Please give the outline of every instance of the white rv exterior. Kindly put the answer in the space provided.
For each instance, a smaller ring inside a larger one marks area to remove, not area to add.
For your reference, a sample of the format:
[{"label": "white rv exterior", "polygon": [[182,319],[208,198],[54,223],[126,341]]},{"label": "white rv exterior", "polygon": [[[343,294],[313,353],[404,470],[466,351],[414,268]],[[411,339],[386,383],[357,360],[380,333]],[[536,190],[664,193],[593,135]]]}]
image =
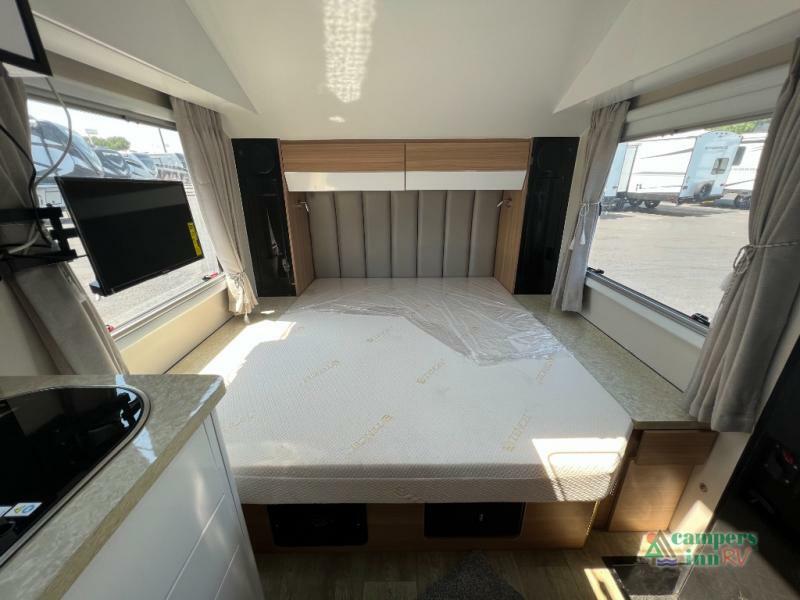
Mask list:
[{"label": "white rv exterior", "polygon": [[724,192],[722,200],[731,201],[738,208],[749,208],[757,170],[766,138],[766,132],[748,133],[742,135],[742,140],[734,160],[733,165],[723,186]]},{"label": "white rv exterior", "polygon": [[663,201],[668,200],[678,203],[708,200],[721,197],[725,191],[723,186],[731,170],[742,137],[738,134],[720,131],[705,132],[698,131],[679,136],[666,136],[620,144],[615,155],[604,192],[604,204],[621,210],[626,202],[636,207],[643,203],[649,208],[653,208]]}]

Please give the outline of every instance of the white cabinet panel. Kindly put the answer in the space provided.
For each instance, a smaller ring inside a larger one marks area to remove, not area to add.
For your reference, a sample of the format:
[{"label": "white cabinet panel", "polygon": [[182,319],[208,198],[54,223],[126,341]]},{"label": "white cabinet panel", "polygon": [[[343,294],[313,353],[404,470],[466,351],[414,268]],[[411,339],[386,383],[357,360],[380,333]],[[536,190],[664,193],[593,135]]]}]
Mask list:
[{"label": "white cabinet panel", "polygon": [[287,171],[285,174],[288,190],[292,192],[352,191],[401,191],[405,189],[405,173],[401,171],[367,172],[297,172]]},{"label": "white cabinet panel", "polygon": [[212,517],[169,595],[170,600],[213,600],[229,566],[231,560],[239,545],[241,538],[238,522],[230,495],[226,495]]},{"label": "white cabinet panel", "polygon": [[[201,426],[110,538],[68,591],[65,597],[71,600],[85,600],[114,598],[118,600],[140,600],[144,598],[165,598],[169,592],[222,499],[230,494],[230,488],[223,467],[212,450],[205,427]],[[140,436],[146,433],[146,427]]]},{"label": "white cabinet panel", "polygon": [[262,598],[262,591],[254,586],[261,586],[250,575],[248,567],[248,561],[243,549],[239,548],[236,552],[230,565],[228,571],[215,599],[218,600],[253,600]]},{"label": "white cabinet panel", "polygon": [[513,170],[511,171],[406,171],[406,190],[412,190],[521,190],[525,181],[526,170]]}]

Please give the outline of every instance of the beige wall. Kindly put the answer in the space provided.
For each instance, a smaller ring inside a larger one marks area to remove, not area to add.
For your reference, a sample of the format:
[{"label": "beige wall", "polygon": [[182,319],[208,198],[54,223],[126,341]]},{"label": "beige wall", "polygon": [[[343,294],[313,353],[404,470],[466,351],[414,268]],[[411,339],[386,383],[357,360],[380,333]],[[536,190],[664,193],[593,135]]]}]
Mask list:
[{"label": "beige wall", "polygon": [[56,368],[27,316],[9,287],[5,282],[0,281],[0,375],[31,375],[56,373]]},{"label": "beige wall", "polygon": [[140,374],[159,374],[165,372],[187,354],[231,317],[227,309],[227,292],[224,286],[214,288],[191,303],[191,307],[183,309],[175,316],[167,316],[132,332],[116,340],[126,364],[131,373]]},{"label": "beige wall", "polygon": [[[151,323],[117,340],[126,363],[131,373],[162,373],[166,371],[231,317],[227,309],[227,293],[223,285],[211,289]],[[36,375],[57,373],[56,368],[27,316],[6,283],[0,281],[0,375]]]}]

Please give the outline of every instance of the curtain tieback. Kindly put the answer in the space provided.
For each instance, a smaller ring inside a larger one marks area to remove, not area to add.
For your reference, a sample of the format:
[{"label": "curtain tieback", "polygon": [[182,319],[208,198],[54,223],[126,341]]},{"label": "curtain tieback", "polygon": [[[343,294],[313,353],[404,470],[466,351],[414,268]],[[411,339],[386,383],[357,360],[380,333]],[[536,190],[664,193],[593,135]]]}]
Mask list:
[{"label": "curtain tieback", "polygon": [[233,281],[234,285],[238,288],[243,291],[245,290],[245,282],[244,284],[245,277],[244,273],[232,273],[226,272],[226,276]]},{"label": "curtain tieback", "polygon": [[[244,273],[240,272],[226,272],[225,274],[227,279],[233,283],[238,292],[238,296],[236,299],[237,311],[240,311],[245,302],[246,291],[246,284],[245,286],[246,277]],[[246,312],[243,316],[245,323],[250,323],[249,316]]]},{"label": "curtain tieback", "polygon": [[[598,201],[586,203],[582,203],[579,210],[579,214],[578,218],[581,224],[580,239],[578,240],[580,245],[586,245],[586,219],[591,206],[597,206],[601,204],[601,200]],[[574,245],[577,238],[578,231],[576,229],[575,235],[570,243],[569,248],[571,251],[574,247]]]},{"label": "curtain tieback", "polygon": [[800,244],[800,240],[781,242],[766,244],[747,244],[739,249],[733,263],[733,271],[737,274],[743,274],[748,268],[757,250],[769,248],[795,246]]},{"label": "curtain tieback", "polygon": [[793,240],[795,241],[780,242],[768,244],[748,244],[740,248],[737,253],[733,262],[732,271],[727,274],[720,287],[723,291],[727,292],[731,285],[735,276],[741,276],[747,271],[757,250],[769,248],[795,246],[800,244],[800,240]]}]

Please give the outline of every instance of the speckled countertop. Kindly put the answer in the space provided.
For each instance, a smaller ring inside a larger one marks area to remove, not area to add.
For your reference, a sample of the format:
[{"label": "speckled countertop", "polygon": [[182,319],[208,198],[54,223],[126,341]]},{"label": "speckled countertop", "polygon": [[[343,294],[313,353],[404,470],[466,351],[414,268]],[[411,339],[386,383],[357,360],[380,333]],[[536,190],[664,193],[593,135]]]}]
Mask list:
[{"label": "speckled countertop", "polygon": [[553,334],[583,365],[629,414],[636,429],[695,429],[703,427],[688,412],[683,400],[681,391],[580,315],[550,310],[550,296],[538,295],[518,295],[514,297],[539,320],[550,329]]},{"label": "speckled countertop", "polygon": [[150,414],[144,426],[134,438],[18,551],[0,569],[0,596],[3,600],[43,598],[59,598],[65,592],[210,413],[224,394],[224,385],[221,378],[209,375],[165,375],[109,376],[68,376],[0,377],[0,397],[10,396],[42,388],[75,385],[125,385],[141,390],[150,400]]}]

